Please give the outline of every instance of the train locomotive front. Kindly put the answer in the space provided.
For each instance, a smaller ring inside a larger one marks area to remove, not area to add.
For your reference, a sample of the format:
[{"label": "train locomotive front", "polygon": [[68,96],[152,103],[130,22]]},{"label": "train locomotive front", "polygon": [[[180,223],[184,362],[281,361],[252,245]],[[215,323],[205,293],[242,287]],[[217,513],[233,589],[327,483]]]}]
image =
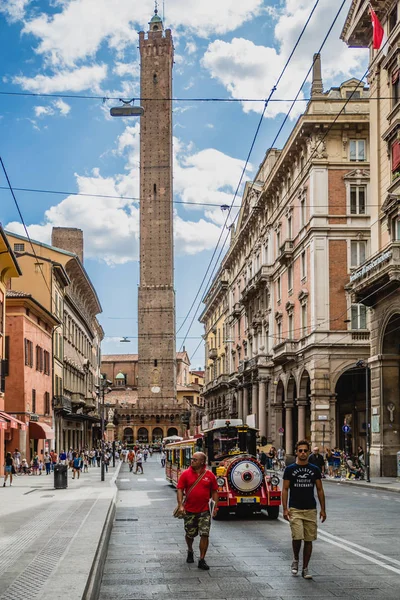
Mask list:
[{"label": "train locomotive front", "polygon": [[281,499],[281,492],[279,488],[279,477],[275,474],[269,475],[256,457],[256,442],[257,430],[246,425],[242,425],[242,420],[236,419],[230,421],[218,420],[214,421],[211,428],[204,432],[204,440],[206,447],[209,464],[217,477],[219,499],[218,503],[219,509],[218,518],[222,518],[232,512],[243,515],[258,512],[265,509],[271,519],[278,518]]}]

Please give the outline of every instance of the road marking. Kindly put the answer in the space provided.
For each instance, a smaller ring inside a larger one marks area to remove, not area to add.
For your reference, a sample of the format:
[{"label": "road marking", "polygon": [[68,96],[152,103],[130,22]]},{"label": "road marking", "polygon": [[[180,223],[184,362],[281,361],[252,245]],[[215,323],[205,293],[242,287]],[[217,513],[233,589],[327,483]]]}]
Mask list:
[{"label": "road marking", "polygon": [[164,478],[154,478],[154,481],[162,482],[166,482],[166,479]]},{"label": "road marking", "polygon": [[[382,561],[367,555],[366,552],[378,556],[384,560],[398,564],[400,564],[400,562],[387,556],[360,546],[351,542],[344,540],[326,532],[319,530],[318,537],[323,541],[344,549],[348,552],[367,560],[395,573],[400,575],[400,569],[388,564]],[[348,546],[354,546],[362,549],[362,553],[354,549]],[[289,526],[289,523],[279,516],[279,520]]]},{"label": "road marking", "polygon": [[137,479],[137,481],[142,482],[146,482],[148,481],[147,478],[143,478],[141,477]]},{"label": "road marking", "polygon": [[132,480],[128,479],[121,479],[118,481],[123,482],[129,482]]}]

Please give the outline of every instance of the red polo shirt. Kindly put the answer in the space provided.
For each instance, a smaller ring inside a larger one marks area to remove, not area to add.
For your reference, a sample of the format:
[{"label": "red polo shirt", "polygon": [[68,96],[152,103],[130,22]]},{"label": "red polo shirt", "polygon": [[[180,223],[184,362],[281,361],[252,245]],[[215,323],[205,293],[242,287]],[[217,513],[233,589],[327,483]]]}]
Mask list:
[{"label": "red polo shirt", "polygon": [[[208,503],[213,491],[217,491],[218,487],[216,477],[211,471],[206,469],[206,473],[190,493],[189,496],[185,502],[185,510],[192,513],[199,513],[208,511],[209,509]],[[190,466],[179,477],[177,488],[185,491],[185,494],[198,478],[201,473],[196,473],[194,469]]]}]

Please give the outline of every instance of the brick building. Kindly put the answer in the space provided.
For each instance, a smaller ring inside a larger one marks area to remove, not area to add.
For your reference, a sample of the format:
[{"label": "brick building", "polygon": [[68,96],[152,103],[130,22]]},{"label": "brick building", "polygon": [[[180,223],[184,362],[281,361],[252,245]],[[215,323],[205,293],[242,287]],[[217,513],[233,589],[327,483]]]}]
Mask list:
[{"label": "brick building", "polygon": [[14,430],[7,443],[7,451],[13,451],[16,447],[29,462],[36,451],[41,458],[45,451],[49,451],[54,445],[55,432],[53,427],[52,384],[53,367],[52,362],[52,339],[54,328],[60,324],[60,320],[33,298],[31,294],[9,290],[6,297],[6,338],[8,354],[6,409],[27,425],[25,432]]},{"label": "brick building", "polygon": [[[400,2],[392,0],[373,0],[369,3],[353,0],[342,33],[342,38],[349,46],[369,48],[370,52],[369,78],[371,102],[370,139],[370,152],[371,174],[370,189],[371,205],[370,209],[371,227],[370,251],[355,271],[351,274],[348,287],[352,300],[366,307],[371,316],[371,345],[368,363],[371,385],[371,475],[396,476],[396,455],[400,448],[400,223],[400,118]],[[387,34],[388,43],[384,51],[372,50],[372,28],[369,10],[371,4]]]},{"label": "brick building", "polygon": [[[246,183],[236,230],[232,232],[230,247],[209,290],[203,315],[206,333],[217,331],[221,314],[225,315],[224,353],[227,358],[219,367],[212,363],[220,353],[209,346],[206,350],[207,371],[204,395],[210,417],[240,416],[256,423],[263,439],[283,447],[291,455],[296,440],[305,437],[320,445],[365,446],[365,380],[355,366],[357,361],[369,355],[368,315],[363,306],[352,304],[345,288],[350,274],[370,252],[369,139],[369,109],[368,90],[353,79],[325,92],[322,85],[320,56],[315,56],[311,99],[282,149],[269,148],[253,182]],[[341,431],[344,421],[352,425],[352,435],[345,440]],[[349,100],[351,93],[357,89],[354,99]]]},{"label": "brick building", "polygon": [[54,437],[49,437],[50,445],[59,452],[64,448],[90,445],[100,437],[100,418],[96,393],[100,372],[100,343],[104,336],[103,331],[96,317],[101,311],[101,307],[95,290],[83,265],[83,230],[66,228],[54,228],[52,234],[52,246],[32,240],[33,251],[30,241],[25,237],[9,232],[7,236],[21,266],[24,275],[11,283],[12,290],[22,292],[29,295],[57,319],[59,324],[55,328],[53,334],[52,365],[52,393],[51,412]]},{"label": "brick building", "polygon": [[6,393],[6,378],[9,367],[9,349],[7,340],[6,325],[6,292],[10,278],[16,278],[22,275],[21,271],[14,253],[9,243],[1,224],[0,225],[0,475],[4,475],[4,464],[6,445],[6,441],[10,440],[14,433],[17,435],[19,431],[23,433],[26,429],[26,425],[6,411],[6,405],[5,401]]},{"label": "brick building", "polygon": [[[101,371],[107,380],[111,382],[109,393],[105,395],[105,414],[108,421],[108,430],[113,429],[112,438],[129,443],[135,442],[148,443],[161,441],[163,437],[174,435],[185,436],[188,432],[188,428],[194,427],[192,433],[196,432],[195,427],[200,427],[202,412],[196,400],[199,395],[199,390],[190,380],[190,363],[187,351],[176,353],[177,375],[177,395],[174,403],[145,404],[140,402],[138,384],[140,377],[141,364],[137,354],[102,355]],[[115,428],[110,427],[114,421]]]},{"label": "brick building", "polygon": [[156,9],[147,33],[139,32],[139,47],[141,59],[141,98],[148,99],[143,101],[144,114],[141,118],[140,139],[140,282],[138,300],[139,361],[138,392],[138,403],[142,410],[149,408],[154,412],[160,406],[168,406],[172,412],[176,404],[175,308],[175,297],[173,275],[173,218],[172,189],[172,102],[172,72],[174,48],[170,29],[165,30]]}]

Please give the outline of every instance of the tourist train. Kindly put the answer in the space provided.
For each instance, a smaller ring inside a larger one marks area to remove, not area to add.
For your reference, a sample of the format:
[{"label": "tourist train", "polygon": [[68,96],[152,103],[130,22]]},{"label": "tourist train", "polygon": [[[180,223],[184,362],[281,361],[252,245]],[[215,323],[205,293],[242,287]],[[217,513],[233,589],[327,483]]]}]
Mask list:
[{"label": "tourist train", "polygon": [[199,451],[206,453],[208,465],[217,477],[219,499],[218,503],[219,509],[217,518],[222,518],[233,512],[241,515],[259,512],[264,509],[270,518],[274,519],[278,518],[281,500],[280,481],[276,474],[270,474],[266,471],[257,458],[256,451],[257,429],[243,424],[242,419],[233,419],[229,420],[217,419],[201,434],[187,439],[182,439],[166,445],[166,478],[175,487],[181,473],[190,466],[192,454]]}]

